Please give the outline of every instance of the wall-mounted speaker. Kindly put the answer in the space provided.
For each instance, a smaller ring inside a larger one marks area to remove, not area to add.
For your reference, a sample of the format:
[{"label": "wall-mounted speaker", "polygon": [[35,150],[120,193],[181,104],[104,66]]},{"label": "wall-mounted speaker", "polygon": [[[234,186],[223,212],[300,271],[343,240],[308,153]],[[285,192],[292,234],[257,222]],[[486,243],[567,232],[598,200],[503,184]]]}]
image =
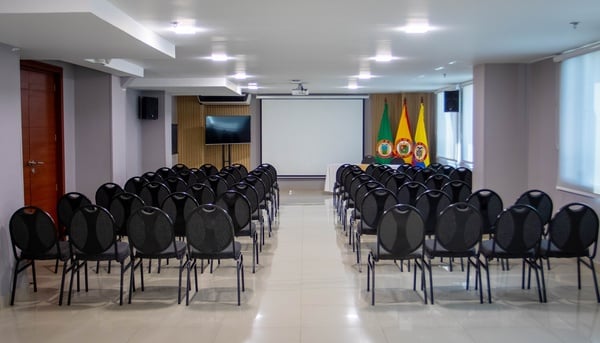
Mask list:
[{"label": "wall-mounted speaker", "polygon": [[459,112],[459,92],[460,91],[457,90],[453,91],[445,91],[444,94],[444,112]]},{"label": "wall-mounted speaker", "polygon": [[141,119],[147,119],[154,120],[158,119],[158,99],[159,98],[155,97],[139,96],[138,117]]}]

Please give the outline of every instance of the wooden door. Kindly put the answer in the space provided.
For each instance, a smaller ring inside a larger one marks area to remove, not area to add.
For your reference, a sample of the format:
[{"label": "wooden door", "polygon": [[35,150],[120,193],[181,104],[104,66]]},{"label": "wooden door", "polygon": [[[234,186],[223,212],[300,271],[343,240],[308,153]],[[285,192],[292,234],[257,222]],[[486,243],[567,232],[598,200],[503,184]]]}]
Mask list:
[{"label": "wooden door", "polygon": [[21,90],[23,157],[23,171],[25,204],[39,207],[51,214],[56,222],[56,205],[58,197],[63,192],[62,141],[61,126],[62,118],[61,93],[59,89],[60,84],[55,67],[32,63],[21,62]]}]

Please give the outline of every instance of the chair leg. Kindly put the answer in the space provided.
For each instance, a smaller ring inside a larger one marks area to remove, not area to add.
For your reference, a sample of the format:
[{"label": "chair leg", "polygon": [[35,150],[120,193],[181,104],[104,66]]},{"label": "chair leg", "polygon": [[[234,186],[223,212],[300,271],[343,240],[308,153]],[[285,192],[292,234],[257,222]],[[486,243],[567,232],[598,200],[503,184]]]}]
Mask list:
[{"label": "chair leg", "polygon": [[187,260],[184,265],[184,262],[182,257],[180,260],[179,270],[178,289],[178,304],[181,304],[181,293],[182,279],[182,275],[184,267],[187,266]]},{"label": "chair leg", "polygon": [[134,288],[134,275],[136,267],[135,261],[134,259],[134,263],[132,265],[130,272],[129,292],[128,297],[128,304],[131,304],[132,299],[132,295]]},{"label": "chair leg", "polygon": [[35,261],[33,260],[31,261],[32,275],[34,290],[34,292],[37,292],[37,282],[35,266]]},{"label": "chair leg", "polygon": [[236,264],[237,280],[237,304],[239,307],[241,303],[240,286],[240,261],[238,260]]},{"label": "chair leg", "polygon": [[12,288],[10,305],[13,306],[14,304],[15,295],[16,289],[17,275],[18,277],[19,269],[18,269],[20,262],[20,260],[16,260],[18,261],[15,261],[15,269],[13,275],[13,279]]},{"label": "chair leg", "polygon": [[598,288],[597,277],[593,260],[590,256],[589,259],[589,266],[592,272],[593,279],[594,283],[597,300],[598,303],[600,303],[600,293]]},{"label": "chair leg", "polygon": [[243,258],[243,254],[240,254],[240,263],[241,267],[242,285],[242,291],[245,292],[245,284],[244,269]]},{"label": "chair leg", "polygon": [[547,295],[546,291],[545,278],[543,268],[543,261],[540,257],[539,261],[541,277],[541,281],[542,289],[541,288],[543,298],[543,302],[546,303],[547,301]]},{"label": "chair leg", "polygon": [[[485,264],[484,268],[486,273],[487,289],[488,297],[488,303],[492,303],[491,292],[490,280],[489,273],[489,259],[485,257],[484,258]],[[480,288],[483,288],[483,285],[481,285]]]},{"label": "chair leg", "polygon": [[577,277],[578,289],[581,290],[581,258],[579,257],[577,257]]},{"label": "chair leg", "polygon": [[63,270],[61,278],[61,282],[59,294],[59,306],[61,306],[63,301],[64,287],[66,273],[68,269],[68,260],[65,260],[63,264]]}]

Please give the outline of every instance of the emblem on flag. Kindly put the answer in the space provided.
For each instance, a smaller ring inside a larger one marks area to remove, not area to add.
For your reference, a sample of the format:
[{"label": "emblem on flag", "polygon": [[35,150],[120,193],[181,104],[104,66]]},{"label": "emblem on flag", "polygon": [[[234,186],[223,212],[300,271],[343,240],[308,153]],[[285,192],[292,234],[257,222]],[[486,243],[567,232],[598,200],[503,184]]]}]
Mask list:
[{"label": "emblem on flag", "polygon": [[396,150],[401,158],[405,158],[411,156],[412,152],[412,142],[408,139],[404,138],[399,140],[396,144]]},{"label": "emblem on flag", "polygon": [[391,141],[386,139],[381,139],[383,140],[378,141],[376,151],[377,151],[377,155],[382,158],[391,158],[393,153],[393,146]]}]

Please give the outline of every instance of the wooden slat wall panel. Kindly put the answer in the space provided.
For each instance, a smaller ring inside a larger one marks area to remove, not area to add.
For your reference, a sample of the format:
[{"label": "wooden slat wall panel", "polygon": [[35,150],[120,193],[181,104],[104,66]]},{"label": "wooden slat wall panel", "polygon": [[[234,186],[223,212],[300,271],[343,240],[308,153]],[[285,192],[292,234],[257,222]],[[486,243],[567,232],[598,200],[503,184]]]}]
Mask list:
[{"label": "wooden slat wall panel", "polygon": [[[406,99],[411,132],[414,137],[418,116],[419,106],[422,98],[425,105],[425,115],[426,127],[430,152],[431,156],[435,156],[435,127],[434,102],[435,98],[433,93],[397,93],[393,94],[373,94],[369,95],[372,120],[372,131],[371,133],[373,150],[376,146],[378,133],[385,102],[387,99],[388,107],[388,112],[393,136],[395,136],[399,121],[402,108],[403,99]],[[364,153],[375,155],[375,150]]]},{"label": "wooden slat wall panel", "polygon": [[[250,106],[244,105],[240,106],[236,105],[228,106],[211,106],[201,105],[195,96],[178,96],[177,101],[178,135],[179,162],[191,167],[198,167],[206,163],[214,164],[219,169],[223,167],[222,158],[222,147],[220,146],[204,145],[205,115],[250,115]],[[240,163],[250,168],[250,144],[235,144],[231,146],[231,163]]]}]

